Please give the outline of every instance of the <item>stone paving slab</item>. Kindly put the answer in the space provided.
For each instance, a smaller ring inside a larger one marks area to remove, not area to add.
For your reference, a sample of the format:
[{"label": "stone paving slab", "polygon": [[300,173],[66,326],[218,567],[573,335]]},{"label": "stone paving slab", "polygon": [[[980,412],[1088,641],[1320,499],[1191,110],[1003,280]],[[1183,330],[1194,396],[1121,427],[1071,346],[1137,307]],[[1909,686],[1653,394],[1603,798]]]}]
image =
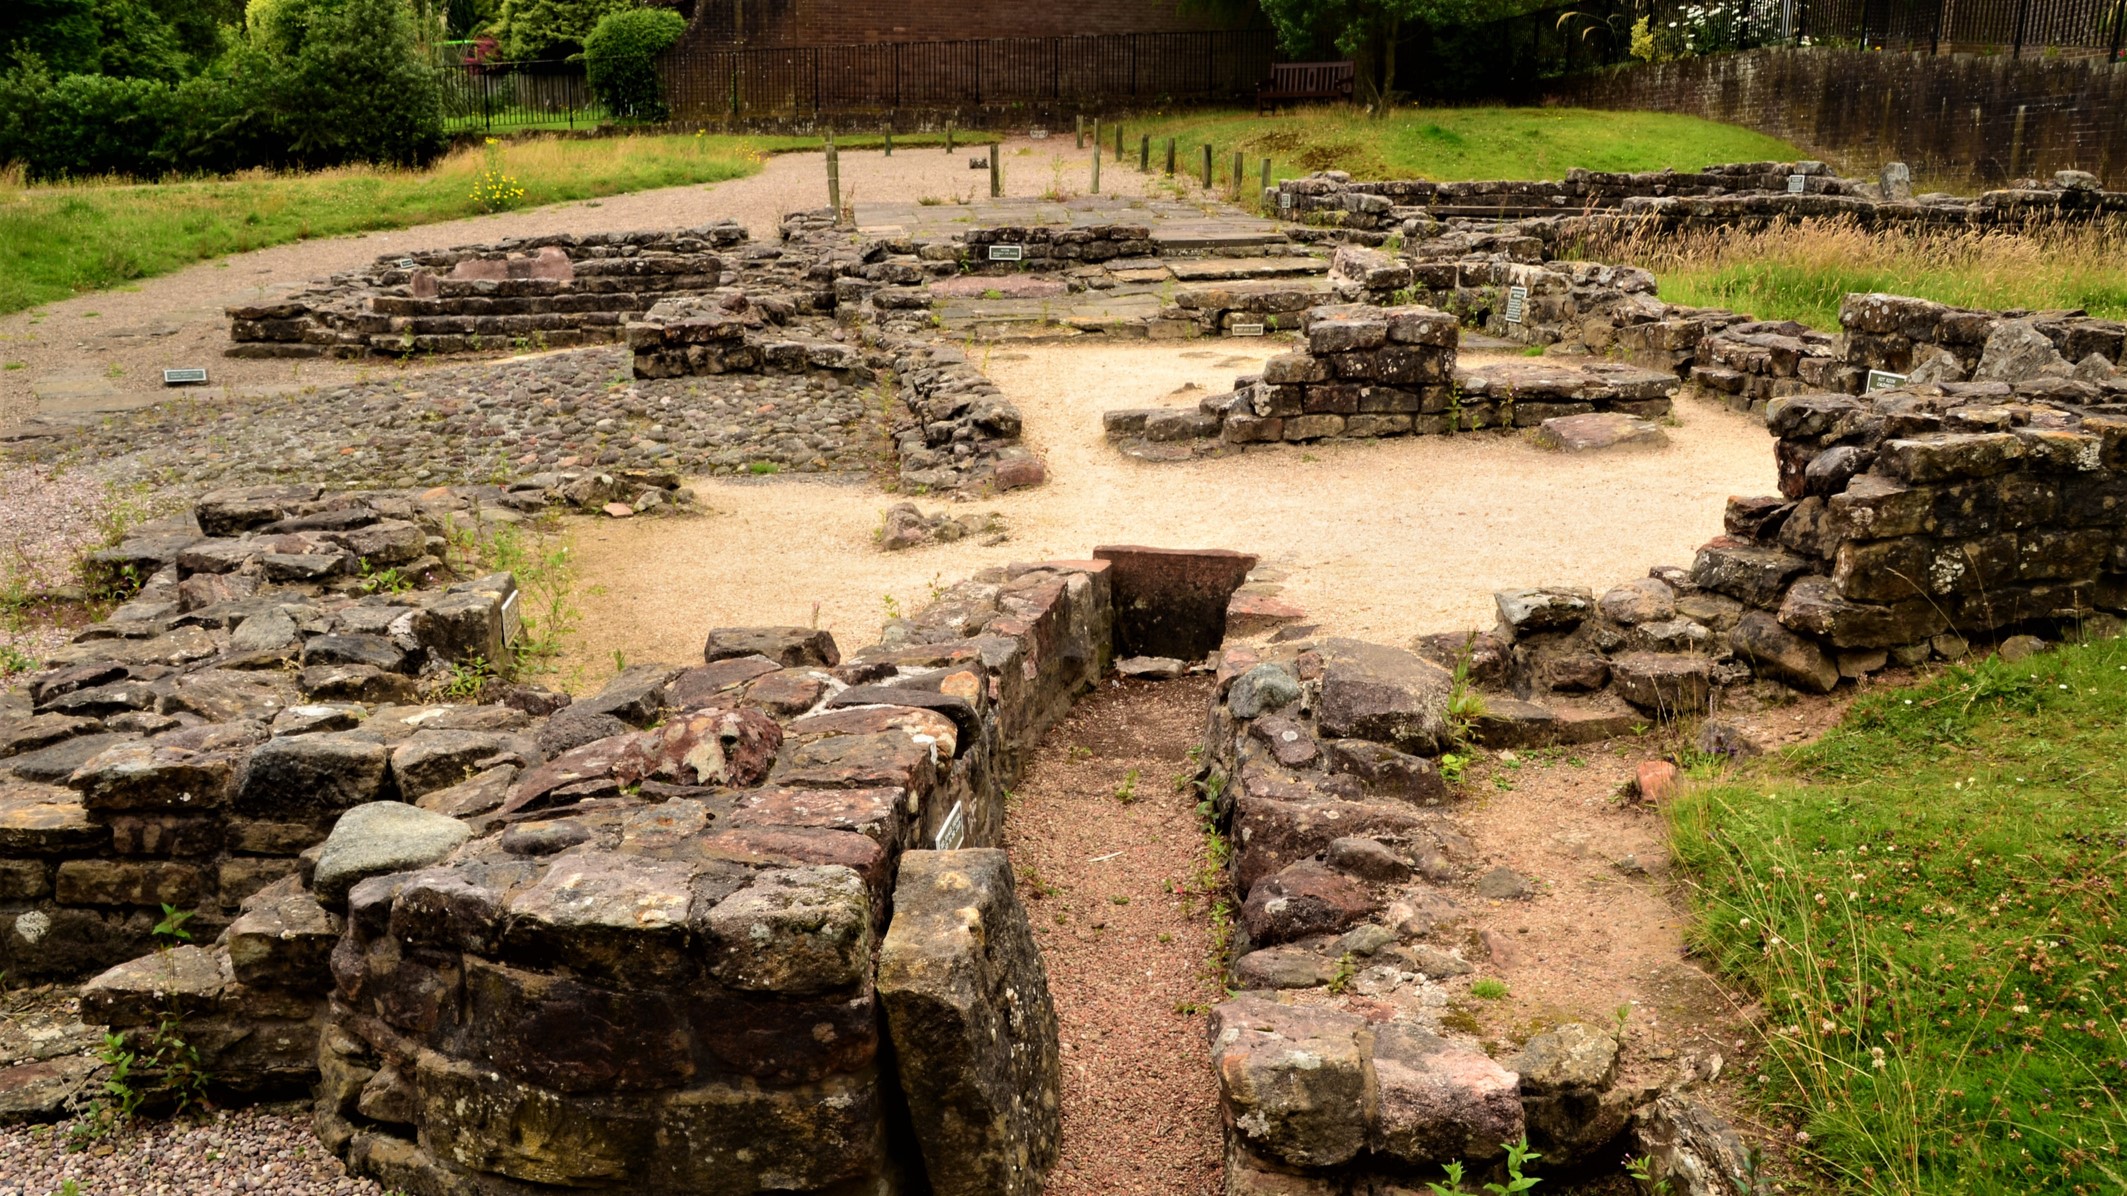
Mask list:
[{"label": "stone paving slab", "polygon": [[1143,224],[1153,229],[1153,239],[1169,251],[1192,250],[1226,246],[1246,248],[1287,242],[1279,222],[1246,214],[1236,209],[1206,211],[1203,206],[1173,201],[1098,195],[1061,201],[1017,198],[981,199],[967,204],[857,203],[854,218],[859,232],[868,236],[904,235],[920,240],[948,239],[969,229],[1011,226],[1078,227],[1118,224]]}]

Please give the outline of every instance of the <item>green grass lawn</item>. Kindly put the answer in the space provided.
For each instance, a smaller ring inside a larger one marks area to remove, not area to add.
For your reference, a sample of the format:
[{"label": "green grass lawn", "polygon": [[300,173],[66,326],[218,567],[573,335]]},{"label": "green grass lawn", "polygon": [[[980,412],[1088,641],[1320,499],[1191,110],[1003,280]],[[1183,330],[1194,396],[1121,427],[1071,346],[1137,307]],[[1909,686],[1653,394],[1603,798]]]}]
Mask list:
[{"label": "green grass lawn", "polygon": [[2012,1194],[2127,1191],[2127,925],[2120,920],[2127,865],[2127,639],[2064,647],[2011,665],[1996,658],[1857,703],[1843,725],[1815,744],[1691,786],[1673,809],[1674,848],[1696,888],[1696,946],[1761,996],[1766,1047],[1751,1085],[1844,1190],[1875,1193]]},{"label": "green grass lawn", "polygon": [[[1788,143],[1740,128],[1682,115],[1552,108],[1403,108],[1377,121],[1349,108],[1319,106],[1262,118],[1249,111],[1211,111],[1123,121],[1127,155],[1134,163],[1140,135],[1152,135],[1155,170],[1162,163],[1166,138],[1177,139],[1180,170],[1200,170],[1202,144],[1213,144],[1216,175],[1227,178],[1235,149],[1244,153],[1249,181],[1259,180],[1260,159],[1271,158],[1274,180],[1338,168],[1363,179],[1422,178],[1438,181],[1559,179],[1572,167],[1612,171],[1698,168],[1718,162],[1797,159],[1808,156]],[[1113,129],[1103,129],[1112,155]]]},{"label": "green grass lawn", "polygon": [[[120,182],[26,186],[0,184],[0,314],[172,271],[204,259],[310,238],[416,225],[479,214],[471,187],[487,160],[481,150],[462,150],[419,172],[347,168],[304,175],[253,175],[140,185]],[[526,191],[520,207],[677,185],[715,182],[752,174],[766,154],[818,146],[817,138],[644,135],[593,139],[547,139],[507,142],[501,148],[503,167]],[[850,148],[876,147],[877,135],[837,139]],[[896,146],[936,143],[940,137],[896,137]],[[966,131],[956,135],[969,142],[983,135]]]},{"label": "green grass lawn", "polygon": [[1661,231],[1631,229],[1574,247],[1572,256],[1644,266],[1657,274],[1662,298],[1675,303],[1727,308],[1767,319],[1794,319],[1826,331],[1837,331],[1837,311],[1845,294],[1883,291],[1983,309],[2085,309],[2102,318],[2127,318],[2127,222],[2037,225],[2011,230],[1867,228],[1844,219],[1816,220],[1758,230]]}]

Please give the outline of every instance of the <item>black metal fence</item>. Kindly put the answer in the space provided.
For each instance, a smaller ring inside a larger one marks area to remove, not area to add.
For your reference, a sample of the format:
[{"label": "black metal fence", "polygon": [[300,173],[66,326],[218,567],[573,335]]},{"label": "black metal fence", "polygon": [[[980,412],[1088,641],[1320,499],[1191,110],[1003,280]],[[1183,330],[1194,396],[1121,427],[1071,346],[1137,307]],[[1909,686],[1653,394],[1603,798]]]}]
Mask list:
[{"label": "black metal fence", "polygon": [[457,133],[536,129],[569,129],[594,127],[608,120],[608,113],[589,88],[581,61],[508,61],[446,63],[435,68],[435,76],[442,98],[447,132]]}]

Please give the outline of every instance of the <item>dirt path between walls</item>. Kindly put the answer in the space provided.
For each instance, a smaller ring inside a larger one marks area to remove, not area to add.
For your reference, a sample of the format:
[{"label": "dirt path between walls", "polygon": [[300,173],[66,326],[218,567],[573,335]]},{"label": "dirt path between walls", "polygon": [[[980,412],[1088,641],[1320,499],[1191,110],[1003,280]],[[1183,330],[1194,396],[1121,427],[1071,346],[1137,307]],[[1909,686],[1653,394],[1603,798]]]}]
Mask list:
[{"label": "dirt path between walls", "polygon": [[[38,411],[122,410],[170,397],[159,381],[163,368],[205,366],[213,383],[209,395],[228,397],[340,384],[387,371],[417,371],[462,360],[404,365],[387,361],[256,361],[223,358],[228,332],[227,305],[271,301],[330,274],[365,267],[377,256],[524,236],[688,227],[731,218],[747,226],[756,240],[773,242],[784,214],[827,205],[823,155],[792,152],[771,157],[756,175],[721,183],[664,188],[386,231],[298,242],[208,261],[124,288],[91,293],[0,318],[0,429],[15,424]],[[988,172],[968,170],[969,146],[947,155],[941,147],[904,148],[888,158],[878,151],[844,151],[839,157],[846,202],[906,202],[987,194]],[[1003,143],[1005,193],[1013,197],[1082,192],[1088,183],[1087,153],[1073,150],[1068,137],[1042,140],[1015,139]],[[1137,197],[1153,179],[1105,162],[1103,184],[1108,193]]]},{"label": "dirt path between walls", "polygon": [[1208,965],[1212,943],[1205,900],[1193,892],[1203,850],[1193,790],[1177,790],[1174,780],[1195,770],[1188,753],[1200,742],[1208,699],[1208,677],[1161,683],[1109,682],[1080,702],[1042,741],[1007,809],[1006,844],[1046,967],[1062,1031],[1062,1157],[1048,1179],[1048,1196],[1214,1196],[1221,1191],[1222,1136],[1216,1083],[1210,1068],[1203,1010],[1220,998]]},{"label": "dirt path between walls", "polygon": [[575,551],[585,584],[597,586],[569,663],[591,683],[605,678],[616,650],[631,660],[691,661],[712,625],[811,622],[814,616],[848,649],[872,642],[890,609],[915,610],[930,590],[1007,561],[1082,557],[1103,542],[1252,551],[1288,575],[1285,594],[1327,630],[1398,645],[1414,634],[1493,625],[1495,588],[1544,584],[1615,585],[1659,564],[1689,565],[1696,548],[1721,530],[1724,498],[1776,489],[1770,441],[1760,423],[1705,402],[1680,400],[1667,449],[1572,458],[1544,452],[1517,436],[1423,437],[1276,447],[1199,463],[1153,464],[1122,457],[1101,437],[1100,412],[1112,408],[1191,403],[1284,347],[1270,342],[1156,344],[1072,343],[977,350],[974,357],[1023,412],[1026,441],[1048,458],[1049,484],[972,504],[916,499],[924,510],[999,511],[1011,529],[1007,543],[987,547],[974,539],[886,554],[870,539],[884,509],[901,498],[864,483],[813,483],[785,477],[692,482],[709,515],[689,520],[575,521]]}]

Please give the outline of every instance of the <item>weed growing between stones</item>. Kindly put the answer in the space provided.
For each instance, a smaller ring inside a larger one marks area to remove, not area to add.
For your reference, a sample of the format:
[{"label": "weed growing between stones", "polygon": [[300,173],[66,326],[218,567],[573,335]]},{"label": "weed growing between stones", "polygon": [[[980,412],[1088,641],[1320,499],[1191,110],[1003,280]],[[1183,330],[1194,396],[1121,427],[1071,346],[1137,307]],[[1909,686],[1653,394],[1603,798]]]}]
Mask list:
[{"label": "weed growing between stones", "polygon": [[[1524,1175],[1526,1165],[1541,1158],[1541,1154],[1531,1149],[1525,1136],[1515,1142],[1505,1144],[1507,1155],[1505,1163],[1506,1183],[1486,1182],[1479,1190],[1489,1196],[1511,1196],[1531,1189],[1541,1182],[1541,1178]],[[1444,1165],[1447,1183],[1428,1181],[1428,1190],[1435,1196],[1461,1196],[1465,1165],[1459,1160]]]},{"label": "weed growing between stones", "polygon": [[577,568],[566,538],[551,516],[534,525],[450,525],[445,536],[454,571],[467,576],[495,572],[513,573],[520,594],[521,628],[512,664],[489,666],[492,675],[533,676],[552,674],[558,667],[583,615],[576,603]]},{"label": "weed growing between stones", "polygon": [[2127,783],[2127,640],[2064,647],[2012,663],[1995,658],[1857,703],[1846,723],[1812,746],[1701,782],[1670,807],[1677,857],[1696,878],[1697,946],[1762,995],[1764,1059],[1752,1083],[1796,1143],[1849,1189],[1868,1193],[2116,1191],[2127,1172],[2127,940],[2118,881],[2127,828],[2116,797]]},{"label": "weed growing between stones", "polygon": [[[151,1101],[172,1106],[170,1115],[181,1117],[204,1105],[211,1077],[203,1067],[197,1049],[182,1036],[182,1014],[173,995],[168,997],[161,1017],[149,1039],[136,1050],[123,1031],[107,1032],[96,1056],[108,1070],[88,1111],[69,1128],[69,1149],[81,1150],[134,1120]],[[195,914],[163,902],[161,919],[152,929],[156,952],[162,957],[194,937],[184,926]]]}]

